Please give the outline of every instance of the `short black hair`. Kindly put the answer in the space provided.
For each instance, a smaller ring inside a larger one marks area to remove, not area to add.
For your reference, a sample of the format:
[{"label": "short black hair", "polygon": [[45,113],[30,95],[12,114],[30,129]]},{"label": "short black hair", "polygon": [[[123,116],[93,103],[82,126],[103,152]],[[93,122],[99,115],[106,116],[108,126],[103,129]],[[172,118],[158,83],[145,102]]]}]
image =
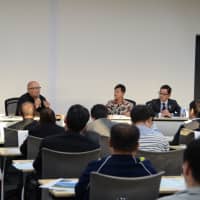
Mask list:
[{"label": "short black hair", "polygon": [[126,89],[125,85],[121,84],[117,84],[114,89],[116,89],[120,88],[123,93],[127,92],[126,91]]},{"label": "short black hair", "polygon": [[76,105],[72,105],[69,109],[66,116],[66,120],[67,126],[69,130],[76,131],[76,132],[80,131],[85,127],[87,122],[88,122],[89,118],[89,113],[88,109],[83,106],[79,104],[74,104]]},{"label": "short black hair", "polygon": [[111,144],[114,149],[123,151],[127,152],[131,152],[137,150],[138,143],[140,134],[139,130],[136,126],[122,123],[120,123],[113,126],[112,125],[111,132],[111,139],[110,137]]},{"label": "short black hair", "polygon": [[198,182],[200,183],[200,153],[199,154],[200,150],[200,139],[195,139],[197,140],[194,140],[189,144],[184,152],[184,156],[183,158],[184,162],[187,161],[191,169],[193,178]]},{"label": "short black hair", "polygon": [[54,124],[56,123],[56,119],[55,114],[53,110],[49,108],[43,108],[42,110],[41,108],[40,115],[40,121],[39,119],[40,124],[48,123],[52,123]]},{"label": "short black hair", "polygon": [[169,95],[170,93],[171,95],[172,90],[170,86],[166,84],[164,86],[163,84],[160,88],[160,91],[162,89],[166,89]]},{"label": "short black hair", "polygon": [[98,104],[94,105],[91,109],[91,114],[92,118],[96,119],[103,118],[107,118],[108,114],[108,110],[106,106],[102,104]]},{"label": "short black hair", "polygon": [[154,115],[153,111],[151,107],[146,105],[137,105],[134,107],[133,108],[131,112],[131,119],[133,123],[139,122],[143,122],[147,120],[152,117],[153,119]]},{"label": "short black hair", "polygon": [[189,109],[192,110],[193,108],[193,111],[196,117],[199,118],[200,118],[200,100],[195,100],[197,101],[192,101],[189,105]]}]

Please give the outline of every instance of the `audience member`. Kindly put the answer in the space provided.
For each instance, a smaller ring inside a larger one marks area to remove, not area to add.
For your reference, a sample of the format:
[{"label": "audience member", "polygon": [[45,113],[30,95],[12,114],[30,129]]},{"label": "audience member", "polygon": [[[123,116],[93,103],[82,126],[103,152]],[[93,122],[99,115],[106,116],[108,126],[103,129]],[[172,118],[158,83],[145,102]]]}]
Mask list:
[{"label": "audience member", "polygon": [[[29,135],[41,138],[46,138],[44,137],[55,135],[64,133],[64,128],[57,125],[56,124],[56,120],[54,111],[49,108],[43,108],[40,112],[40,118],[38,126],[34,127],[34,128],[29,130]],[[27,154],[27,141],[26,139],[20,148],[20,149],[23,155],[26,156]]]},{"label": "audience member", "polygon": [[124,99],[124,96],[126,91],[126,87],[124,85],[120,84],[119,84],[115,86],[114,91],[114,100],[111,100],[107,103],[108,113],[114,115],[114,114],[119,115],[125,115],[130,116],[130,111],[132,110],[133,106],[134,105],[130,102]]},{"label": "audience member", "polygon": [[172,142],[169,143],[172,145],[178,145],[179,143],[179,138],[181,130],[186,129],[184,128],[189,129],[192,131],[199,131],[200,129],[200,100],[197,101],[192,101],[189,106],[189,121],[187,121],[179,127],[179,128],[176,134],[175,134],[173,139]]},{"label": "audience member", "polygon": [[113,150],[113,154],[100,160],[89,163],[85,170],[79,179],[79,181],[75,188],[76,198],[78,200],[85,200],[89,199],[89,193],[90,173],[94,171],[104,174],[115,176],[124,177],[135,177],[146,176],[157,173],[151,164],[148,160],[144,160],[136,157],[136,153],[138,148],[139,132],[138,128],[132,125],[124,124],[116,124],[111,128],[111,132],[110,145]]},{"label": "audience member", "polygon": [[20,112],[23,118],[23,120],[16,123],[12,125],[8,126],[8,128],[19,130],[27,129],[27,125],[28,127],[31,123],[33,125],[31,126],[36,126],[38,124],[37,121],[34,120],[34,117],[35,111],[33,103],[29,102],[24,102],[24,104],[23,102],[21,106],[21,110]]},{"label": "audience member", "polygon": [[96,132],[101,135],[104,136],[110,137],[110,130],[111,128],[115,123],[108,119],[108,111],[107,107],[101,104],[97,104],[93,106],[91,110],[91,116],[93,121],[89,123],[88,122],[87,129],[88,131],[92,131]]},{"label": "audience member", "polygon": [[139,149],[145,151],[157,152],[161,152],[168,151],[169,149],[169,144],[167,140],[163,135],[162,133],[161,133],[157,130],[152,128],[153,124],[153,114],[152,110],[148,106],[142,105],[136,105],[132,110],[131,115],[131,119],[133,123],[134,124],[139,128],[140,132]]},{"label": "audience member", "polygon": [[171,88],[169,85],[162,85],[160,88],[159,94],[159,98],[158,99],[154,99],[146,103],[146,104],[152,108],[156,116],[157,115],[159,117],[165,117],[180,116],[180,112],[181,108],[180,107],[176,101],[177,100],[170,99],[172,89]]},{"label": "audience member", "polygon": [[188,146],[184,153],[183,164],[183,175],[186,183],[187,189],[183,191],[177,193],[173,195],[162,198],[159,199],[166,200],[199,200],[200,198],[200,153],[199,155],[200,149],[200,139],[198,139],[193,141],[188,145]]},{"label": "audience member", "polygon": [[86,136],[82,135],[87,123],[89,119],[89,111],[84,107],[80,105],[74,105],[70,107],[66,116],[65,122],[67,127],[67,131],[63,134],[47,137],[43,139],[40,147],[40,151],[36,159],[33,164],[34,167],[36,171],[39,176],[41,175],[41,166],[42,160],[41,149],[45,147],[53,150],[65,152],[81,152],[93,150],[99,148],[99,145],[94,143],[94,142],[87,138]]},{"label": "audience member", "polygon": [[27,93],[23,94],[19,99],[17,107],[16,115],[21,115],[20,110],[21,104],[28,101],[33,103],[37,112],[40,112],[42,108],[49,107],[50,105],[49,103],[44,96],[41,95],[40,92],[41,87],[39,83],[36,81],[30,81],[27,85]]}]

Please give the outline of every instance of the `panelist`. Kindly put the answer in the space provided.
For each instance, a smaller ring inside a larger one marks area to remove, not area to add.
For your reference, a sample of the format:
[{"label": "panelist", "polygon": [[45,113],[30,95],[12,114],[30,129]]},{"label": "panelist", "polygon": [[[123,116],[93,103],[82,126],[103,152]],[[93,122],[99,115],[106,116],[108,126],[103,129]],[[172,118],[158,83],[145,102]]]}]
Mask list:
[{"label": "panelist", "polygon": [[172,89],[171,88],[169,85],[162,85],[160,88],[159,94],[159,98],[158,99],[154,99],[146,103],[146,104],[152,108],[156,116],[161,117],[165,117],[180,116],[180,112],[181,108],[175,99],[170,99]]},{"label": "panelist", "polygon": [[130,102],[124,99],[124,96],[126,91],[126,87],[124,85],[120,84],[119,84],[115,86],[114,91],[114,100],[110,100],[106,105],[106,106],[108,110],[108,114],[110,114],[115,115],[113,114],[120,115],[125,115],[130,116],[130,113],[133,107],[133,103]]},{"label": "panelist", "polygon": [[23,94],[19,99],[17,107],[16,115],[21,115],[20,111],[21,105],[25,102],[32,102],[34,104],[35,108],[35,109],[38,113],[43,108],[47,108],[51,105],[50,104],[46,99],[45,97],[40,94],[41,87],[39,83],[36,81],[30,81],[27,85],[27,93]]}]

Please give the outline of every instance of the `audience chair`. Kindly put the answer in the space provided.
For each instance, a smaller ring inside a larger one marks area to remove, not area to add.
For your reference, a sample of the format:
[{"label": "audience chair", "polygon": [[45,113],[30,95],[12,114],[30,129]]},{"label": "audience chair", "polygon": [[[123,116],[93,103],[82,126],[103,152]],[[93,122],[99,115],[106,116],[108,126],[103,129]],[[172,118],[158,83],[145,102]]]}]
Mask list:
[{"label": "audience chair", "polygon": [[133,104],[133,106],[136,106],[136,102],[134,100],[128,99],[124,99],[127,101]]},{"label": "audience chair", "polygon": [[100,150],[101,149],[96,149],[91,151],[74,153],[68,152],[61,152],[52,150],[47,148],[43,148],[42,151],[42,178],[61,178],[59,177],[66,178],[78,178],[89,162],[93,160],[97,160],[99,158]]},{"label": "audience chair", "polygon": [[190,129],[183,128],[180,132],[179,139],[179,144],[183,144],[187,145],[194,140],[195,136],[194,131]]},{"label": "audience chair", "polygon": [[150,160],[152,164],[158,172],[159,171],[165,171],[165,175],[168,176],[176,176],[181,175],[182,171],[183,154],[184,150],[185,149],[179,149],[177,150],[173,150],[165,152],[151,152],[143,151],[139,150],[137,154],[138,157],[143,157],[146,159]]},{"label": "audience chair", "polygon": [[105,136],[100,136],[100,146],[101,150],[100,155],[101,158],[111,154],[111,150],[109,146],[109,137]]},{"label": "audience chair", "polygon": [[29,137],[28,135],[27,142],[27,159],[33,159],[33,161],[36,157],[39,151],[41,140],[42,142],[42,138],[36,137],[30,135]]},{"label": "audience chair", "polygon": [[7,147],[17,147],[18,145],[18,130],[9,128],[4,128],[4,146]]},{"label": "audience chair", "polygon": [[158,198],[159,193],[159,189],[161,178],[161,176],[165,173],[163,172],[159,172],[158,174],[142,177],[117,177],[101,174],[96,172],[92,172],[90,176],[90,200],[134,200],[132,199],[139,200],[154,200]]},{"label": "audience chair", "polygon": [[12,98],[6,99],[4,103],[5,103],[5,112],[6,116],[13,115],[13,116],[16,115],[17,106],[19,98],[15,97],[16,98]]}]

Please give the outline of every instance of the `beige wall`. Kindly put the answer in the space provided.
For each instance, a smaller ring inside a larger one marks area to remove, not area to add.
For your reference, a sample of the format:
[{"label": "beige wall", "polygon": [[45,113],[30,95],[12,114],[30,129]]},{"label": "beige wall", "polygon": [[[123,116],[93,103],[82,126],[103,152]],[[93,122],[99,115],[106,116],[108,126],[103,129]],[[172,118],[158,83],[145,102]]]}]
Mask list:
[{"label": "beige wall", "polygon": [[67,108],[74,103],[81,103],[89,108],[96,103],[106,103],[108,99],[112,98],[114,85],[120,82],[127,86],[127,97],[135,99],[139,104],[157,96],[159,86],[164,83],[170,84],[173,88],[172,97],[177,99],[181,105],[186,105],[193,97],[194,73],[194,61],[195,35],[200,32],[199,20],[200,16],[200,1],[194,0],[96,0],[0,0],[0,44],[1,94],[0,98],[1,104],[0,108],[3,113],[3,102],[5,98],[22,94],[25,90],[26,82],[31,79],[36,79],[40,81],[43,87],[42,93],[50,100],[54,109],[58,112],[65,113]]}]

